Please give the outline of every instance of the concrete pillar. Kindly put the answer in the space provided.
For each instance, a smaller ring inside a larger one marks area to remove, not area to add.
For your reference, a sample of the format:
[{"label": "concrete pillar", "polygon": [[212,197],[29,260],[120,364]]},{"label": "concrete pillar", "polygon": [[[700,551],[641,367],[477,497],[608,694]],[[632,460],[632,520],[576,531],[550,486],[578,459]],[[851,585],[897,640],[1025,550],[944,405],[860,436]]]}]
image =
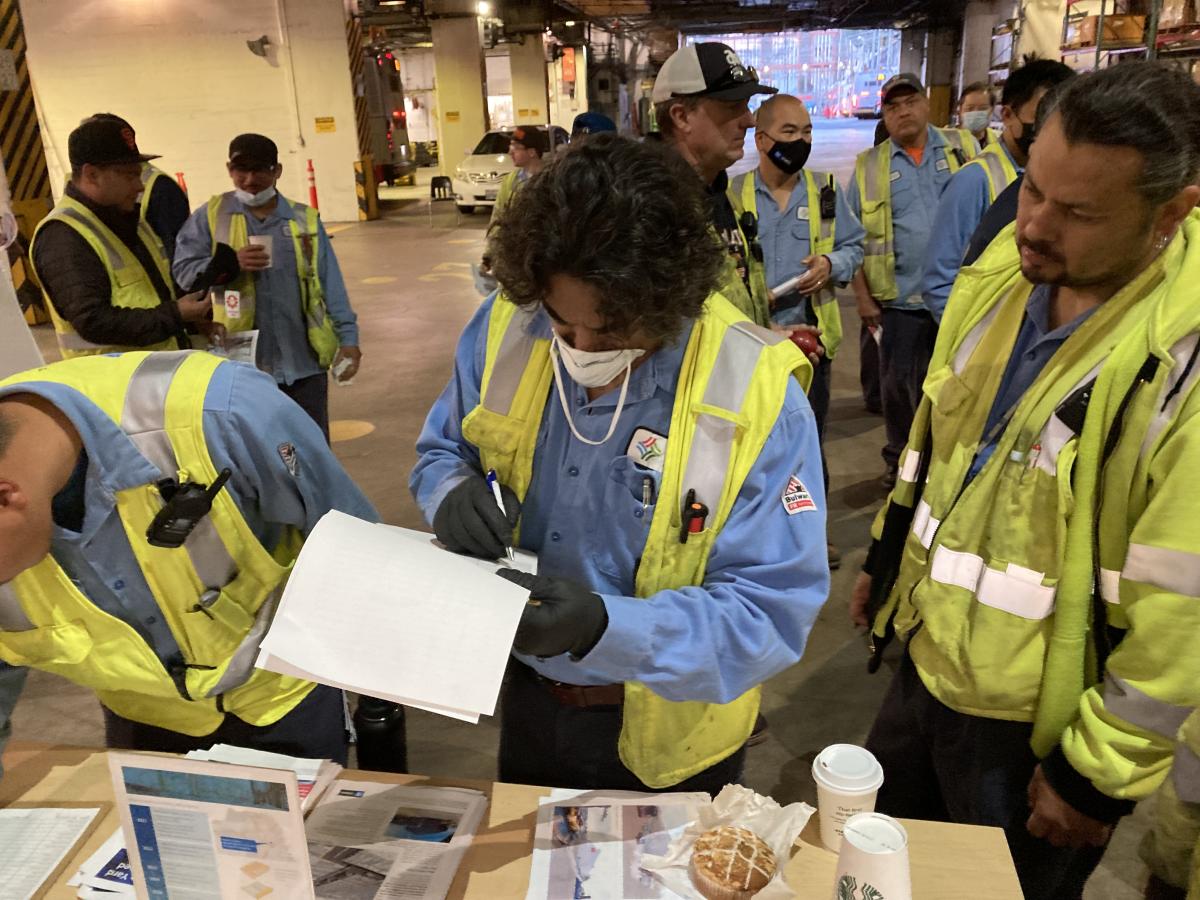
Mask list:
[{"label": "concrete pillar", "polygon": [[513,112],[516,124],[546,124],[549,120],[546,65],[542,39],[539,34],[525,34],[523,44],[509,44],[509,55],[511,72]]},{"label": "concrete pillar", "polygon": [[1013,3],[996,0],[972,0],[965,6],[958,85],[959,90],[968,83],[988,80],[992,47],[992,28],[1013,13]]},{"label": "concrete pillar", "polygon": [[451,174],[488,128],[484,71],[484,61],[479,20],[474,15],[432,19],[439,148],[439,166],[442,174]]},{"label": "concrete pillar", "polygon": [[927,33],[926,29],[904,29],[901,34],[900,71],[914,74],[923,80],[925,76],[925,66]]},{"label": "concrete pillar", "polygon": [[1017,46],[1014,50],[1013,59],[1014,64],[1018,64],[1024,55],[1033,53],[1042,58],[1057,59],[1061,57],[1062,28],[1068,0],[1022,0],[1023,20]]},{"label": "concrete pillar", "polygon": [[954,27],[935,29],[928,36],[926,56],[926,77],[925,82],[930,98],[932,124],[942,126],[949,124],[953,101],[952,96],[954,89],[953,81],[958,33]]}]

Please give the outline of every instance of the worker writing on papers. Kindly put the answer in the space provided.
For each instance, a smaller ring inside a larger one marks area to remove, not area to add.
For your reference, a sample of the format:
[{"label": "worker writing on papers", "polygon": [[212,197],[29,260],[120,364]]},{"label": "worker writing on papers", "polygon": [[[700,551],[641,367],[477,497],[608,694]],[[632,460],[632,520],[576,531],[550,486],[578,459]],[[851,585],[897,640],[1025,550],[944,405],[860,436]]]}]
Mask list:
[{"label": "worker writing on papers", "polygon": [[[740,777],[763,682],[796,662],[828,590],[823,482],[815,421],[802,387],[812,375],[809,363],[791,341],[753,325],[716,291],[722,255],[712,235],[703,187],[682,162],[652,145],[600,134],[553,161],[514,198],[488,248],[504,291],[485,300],[459,341],[451,380],[427,416],[410,487],[442,543],[459,552],[495,559],[512,543],[539,554],[539,576],[503,572],[532,593],[521,620],[501,701],[500,780],[609,789],[717,790]],[[499,504],[487,480],[493,471],[499,483]]]}]

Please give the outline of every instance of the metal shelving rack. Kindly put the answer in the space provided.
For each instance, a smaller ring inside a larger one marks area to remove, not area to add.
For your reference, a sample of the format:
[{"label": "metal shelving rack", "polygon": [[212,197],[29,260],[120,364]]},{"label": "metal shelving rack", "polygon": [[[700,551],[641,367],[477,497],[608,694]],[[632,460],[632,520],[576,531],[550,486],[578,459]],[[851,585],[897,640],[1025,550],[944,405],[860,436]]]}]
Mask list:
[{"label": "metal shelving rack", "polygon": [[1077,12],[1072,8],[1078,6],[1079,0],[1069,0],[1063,22],[1061,49],[1061,60],[1081,72],[1114,64],[1124,57],[1153,58],[1157,34],[1157,23],[1163,0],[1151,0],[1137,5],[1146,7],[1146,27],[1139,42],[1117,43],[1104,41],[1106,19],[1112,16],[1122,16],[1135,14],[1131,8],[1134,4],[1132,0],[1100,0],[1096,26],[1096,44],[1077,47],[1068,47],[1068,35],[1072,24],[1083,20],[1092,14]]}]

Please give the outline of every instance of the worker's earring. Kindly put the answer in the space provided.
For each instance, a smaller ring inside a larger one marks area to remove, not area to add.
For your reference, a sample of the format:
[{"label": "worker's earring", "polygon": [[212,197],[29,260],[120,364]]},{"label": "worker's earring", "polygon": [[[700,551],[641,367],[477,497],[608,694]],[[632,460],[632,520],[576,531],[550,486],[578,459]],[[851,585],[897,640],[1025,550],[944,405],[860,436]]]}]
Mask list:
[{"label": "worker's earring", "polygon": [[1159,237],[1155,245],[1156,252],[1162,252],[1168,244],[1170,240],[1170,235],[1164,234]]}]

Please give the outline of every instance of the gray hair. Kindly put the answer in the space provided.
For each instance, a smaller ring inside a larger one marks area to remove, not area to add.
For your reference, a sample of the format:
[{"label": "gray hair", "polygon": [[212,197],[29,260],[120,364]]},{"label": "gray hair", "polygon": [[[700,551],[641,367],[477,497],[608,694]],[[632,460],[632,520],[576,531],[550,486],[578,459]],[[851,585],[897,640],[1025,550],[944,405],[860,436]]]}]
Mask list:
[{"label": "gray hair", "polygon": [[1200,182],[1200,88],[1186,74],[1157,62],[1137,61],[1102,69],[1071,80],[1063,86],[1052,111],[1058,113],[1067,142],[1132,148],[1141,154],[1145,162],[1137,188],[1151,206],[1161,205],[1187,186]]}]

